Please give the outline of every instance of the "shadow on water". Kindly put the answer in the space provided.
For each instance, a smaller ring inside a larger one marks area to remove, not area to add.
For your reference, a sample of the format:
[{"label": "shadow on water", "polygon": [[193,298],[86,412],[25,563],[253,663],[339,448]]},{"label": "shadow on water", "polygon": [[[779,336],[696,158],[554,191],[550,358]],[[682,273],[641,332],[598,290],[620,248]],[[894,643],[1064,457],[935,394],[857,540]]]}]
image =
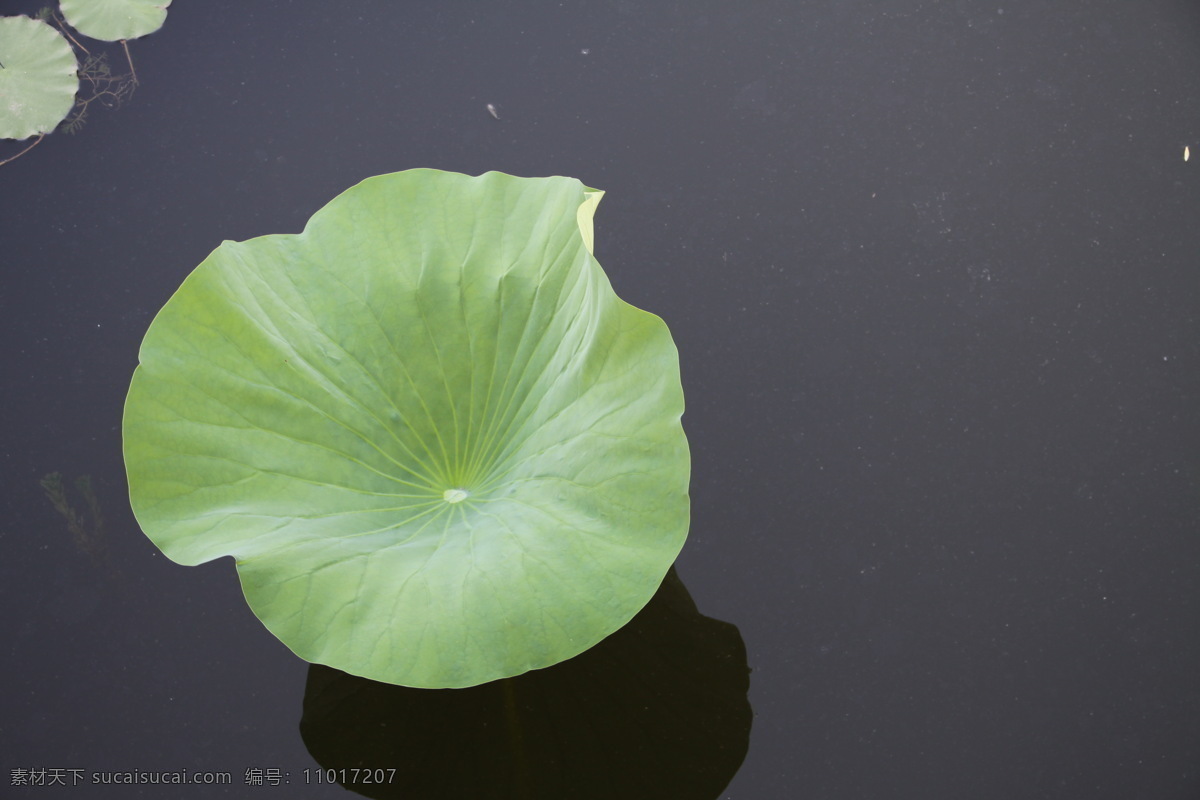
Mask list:
[{"label": "shadow on water", "polygon": [[304,742],[331,781],[371,798],[628,798],[717,799],[740,767],[747,753],[752,714],[748,699],[749,671],[744,645],[736,626],[701,615],[673,567],[653,599],[630,623],[588,651],[560,665],[465,689],[425,690],[377,683],[316,664],[310,667],[300,728]]}]

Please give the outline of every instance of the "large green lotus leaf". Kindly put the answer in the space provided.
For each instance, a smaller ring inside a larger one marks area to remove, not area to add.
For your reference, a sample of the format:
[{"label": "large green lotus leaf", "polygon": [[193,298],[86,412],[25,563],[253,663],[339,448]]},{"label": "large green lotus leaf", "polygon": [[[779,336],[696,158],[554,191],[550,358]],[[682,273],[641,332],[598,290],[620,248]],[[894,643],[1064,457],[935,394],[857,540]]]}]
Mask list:
[{"label": "large green lotus leaf", "polygon": [[143,343],[124,412],[124,449],[133,508],[144,531],[172,560],[191,565],[232,554],[249,604],[268,628],[301,657],[372,679],[416,687],[465,687],[560,662],[589,648],[629,620],[650,599],[682,546],[688,525],[689,454],[680,419],[684,408],[676,348],[663,321],[618,299],[592,253],[592,215],[602,194],[568,178],[523,179],[492,172],[479,177],[413,169],[367,180],[337,197],[311,219],[303,233],[224,243],[194,271],[156,317]]},{"label": "large green lotus leaf", "polygon": [[71,26],[88,37],[104,41],[128,40],[144,36],[159,30],[165,21],[171,0],[61,0],[61,9],[64,17]]},{"label": "large green lotus leaf", "polygon": [[77,62],[70,46],[64,37],[46,23],[22,16],[0,18],[0,138],[23,139],[52,131],[70,112],[78,89]]}]

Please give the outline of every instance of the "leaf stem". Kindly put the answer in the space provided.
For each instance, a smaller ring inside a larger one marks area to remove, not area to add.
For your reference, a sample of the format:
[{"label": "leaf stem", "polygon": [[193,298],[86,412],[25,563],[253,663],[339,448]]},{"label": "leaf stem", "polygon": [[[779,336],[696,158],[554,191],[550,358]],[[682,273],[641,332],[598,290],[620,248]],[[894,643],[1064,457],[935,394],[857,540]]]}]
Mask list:
[{"label": "leaf stem", "polygon": [[45,135],[43,132],[28,146],[18,153],[4,160],[0,161],[0,167],[8,163],[23,155],[41,142]]},{"label": "leaf stem", "polygon": [[131,55],[126,40],[122,39],[121,44],[124,49],[131,72],[132,79],[135,86],[139,84],[136,72],[133,65]]},{"label": "leaf stem", "polygon": [[64,35],[77,47],[86,54],[90,56],[91,54],[71,33],[64,19],[60,18],[56,13],[52,13],[56,24]]}]

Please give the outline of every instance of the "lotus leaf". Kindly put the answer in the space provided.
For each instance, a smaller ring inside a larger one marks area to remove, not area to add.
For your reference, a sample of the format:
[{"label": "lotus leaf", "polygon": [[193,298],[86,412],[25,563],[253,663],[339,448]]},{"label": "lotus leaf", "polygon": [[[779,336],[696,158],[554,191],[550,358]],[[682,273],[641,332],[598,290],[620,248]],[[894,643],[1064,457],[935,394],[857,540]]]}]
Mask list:
[{"label": "lotus leaf", "polygon": [[77,62],[70,46],[63,36],[46,23],[23,16],[0,17],[0,134],[0,138],[23,139],[52,131],[70,112],[78,89]]},{"label": "lotus leaf", "polygon": [[584,651],[627,622],[651,598],[681,548],[688,528],[689,455],[680,420],[684,408],[676,348],[662,319],[620,301],[592,253],[592,217],[602,194],[566,177],[527,179],[492,172],[476,178],[433,170],[412,170],[369,179],[341,194],[313,216],[302,233],[223,243],[186,280],[149,326],[129,391],[122,427],[132,506],[143,530],[170,559],[189,565],[234,556],[245,596],[258,618],[300,657],[365,677],[413,687],[463,687],[548,666]]},{"label": "lotus leaf", "polygon": [[115,41],[139,38],[159,30],[165,21],[171,0],[61,0],[62,13],[70,25],[88,37],[104,41]]}]

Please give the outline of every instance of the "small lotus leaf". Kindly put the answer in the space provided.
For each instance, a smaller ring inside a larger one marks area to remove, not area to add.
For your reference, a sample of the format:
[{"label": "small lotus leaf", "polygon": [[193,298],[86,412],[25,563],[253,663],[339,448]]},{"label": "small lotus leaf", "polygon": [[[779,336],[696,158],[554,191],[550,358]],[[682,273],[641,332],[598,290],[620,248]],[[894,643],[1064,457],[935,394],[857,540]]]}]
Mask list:
[{"label": "small lotus leaf", "polygon": [[0,93],[0,138],[23,139],[52,131],[70,112],[78,89],[77,62],[70,46],[63,36],[46,23],[23,16],[0,17]]},{"label": "small lotus leaf", "polygon": [[84,35],[101,41],[115,41],[139,38],[159,30],[165,21],[171,0],[61,0],[61,8],[63,15],[69,24]]},{"label": "small lotus leaf", "polygon": [[142,529],[169,558],[190,565],[232,554],[250,607],[266,626],[301,657],[371,679],[417,687],[466,687],[553,664],[584,651],[628,621],[651,598],[683,544],[688,525],[689,455],[680,421],[683,407],[677,352],[663,320],[620,301],[592,253],[592,216],[602,194],[566,177],[524,179],[493,172],[475,178],[432,170],[412,170],[369,179],[341,194],[313,216],[303,233],[224,243],[191,274],[154,320],[144,340],[126,403],[123,433],[132,504]]}]

